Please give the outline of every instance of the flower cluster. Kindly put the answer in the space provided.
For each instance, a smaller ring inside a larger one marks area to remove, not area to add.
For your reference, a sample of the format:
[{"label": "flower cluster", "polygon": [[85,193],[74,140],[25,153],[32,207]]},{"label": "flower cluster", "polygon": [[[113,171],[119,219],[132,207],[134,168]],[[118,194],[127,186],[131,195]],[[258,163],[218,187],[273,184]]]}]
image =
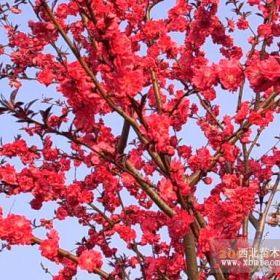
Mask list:
[{"label": "flower cluster", "polygon": [[33,239],[31,222],[28,220],[23,216],[13,214],[9,214],[8,216],[4,218],[1,212],[0,223],[0,239],[4,240],[10,245],[27,245],[32,243],[32,237]]}]

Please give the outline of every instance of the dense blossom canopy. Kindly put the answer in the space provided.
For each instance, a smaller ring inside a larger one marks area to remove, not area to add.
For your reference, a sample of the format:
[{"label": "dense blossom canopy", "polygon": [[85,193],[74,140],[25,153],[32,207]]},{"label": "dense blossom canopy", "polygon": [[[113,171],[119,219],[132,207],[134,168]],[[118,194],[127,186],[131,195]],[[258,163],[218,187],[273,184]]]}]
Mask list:
[{"label": "dense blossom canopy", "polygon": [[[3,249],[12,249],[14,245],[38,245],[41,256],[63,267],[52,280],[71,280],[82,269],[92,273],[94,279],[192,279],[254,279],[254,271],[244,270],[241,274],[231,270],[225,271],[218,265],[211,249],[211,240],[228,239],[241,240],[254,239],[253,248],[258,249],[263,238],[266,222],[274,226],[278,224],[278,217],[273,206],[280,178],[280,150],[274,142],[271,127],[279,119],[280,69],[280,0],[176,0],[165,16],[160,7],[170,0],[35,0],[17,0],[0,4],[1,36],[0,43],[1,79],[9,84],[10,92],[3,92],[7,86],[1,89],[0,119],[11,118],[21,124],[13,141],[4,137],[0,150],[0,193],[6,199],[26,195],[30,198],[29,208],[38,211],[42,218],[35,221],[21,213],[8,213],[9,209],[1,209],[0,224],[0,237]],[[55,227],[70,217],[81,225],[85,232],[72,248],[62,248],[60,242],[64,235]],[[56,205],[51,219],[43,216],[47,205]],[[259,279],[271,279],[278,274],[272,269]],[[268,144],[262,146],[263,136],[268,131]],[[32,90],[26,95],[23,88],[29,84]]]}]

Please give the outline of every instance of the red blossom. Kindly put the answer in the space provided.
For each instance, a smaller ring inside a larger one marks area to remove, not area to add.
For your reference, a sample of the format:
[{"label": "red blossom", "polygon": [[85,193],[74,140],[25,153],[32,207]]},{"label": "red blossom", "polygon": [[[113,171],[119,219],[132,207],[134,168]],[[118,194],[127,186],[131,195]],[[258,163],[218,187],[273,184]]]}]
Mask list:
[{"label": "red blossom", "polygon": [[40,157],[36,151],[37,147],[35,146],[28,147],[25,140],[22,139],[18,139],[13,142],[3,145],[0,149],[0,155],[10,157],[10,158],[14,157],[19,156],[21,160],[24,164],[28,163],[32,163],[34,160],[39,158]]},{"label": "red blossom", "polygon": [[0,180],[8,184],[13,185],[17,185],[17,181],[15,168],[9,164],[7,164],[5,165],[0,167]]},{"label": "red blossom", "polygon": [[248,29],[249,25],[248,21],[246,19],[242,18],[240,18],[237,22],[237,27],[242,30]]},{"label": "red blossom", "polygon": [[51,84],[52,84],[53,80],[54,80],[54,76],[50,70],[43,70],[39,72],[37,76],[38,81],[43,84],[47,86]]},{"label": "red blossom", "polygon": [[11,12],[15,14],[20,14],[22,12],[21,9],[20,9],[15,6],[11,6],[10,9]]},{"label": "red blossom", "polygon": [[136,238],[136,234],[135,230],[134,230],[127,226],[118,224],[114,228],[116,231],[124,241],[128,243],[132,242]]},{"label": "red blossom", "polygon": [[200,69],[196,71],[194,76],[192,80],[194,84],[198,89],[202,90],[206,90],[212,87],[217,81],[217,74],[214,67],[204,66],[206,67],[201,67]]},{"label": "red blossom", "polygon": [[207,170],[211,164],[212,158],[212,157],[209,151],[206,147],[205,147],[198,149],[196,155],[191,156],[188,161],[189,164],[191,168],[195,169],[194,170],[198,169]]},{"label": "red blossom", "polygon": [[176,240],[183,238],[185,235],[190,229],[190,225],[193,221],[193,217],[184,211],[179,211],[169,222],[169,231],[170,237]]},{"label": "red blossom", "polygon": [[28,220],[23,216],[13,214],[9,214],[6,218],[0,217],[0,239],[4,240],[8,242],[8,244],[15,245],[24,245],[31,244],[32,240],[33,237],[32,232],[31,222]]},{"label": "red blossom", "polygon": [[217,66],[216,69],[217,67],[218,76],[222,86],[226,89],[232,91],[233,91],[237,90],[241,85],[244,79],[243,72],[241,67],[239,61],[235,60],[221,60]]},{"label": "red blossom", "polygon": [[102,265],[103,264],[101,255],[99,252],[92,250],[84,250],[81,254],[78,259],[78,263],[81,269],[87,270],[89,272],[93,272],[96,268],[100,268]]},{"label": "red blossom", "polygon": [[159,182],[159,191],[161,195],[162,198],[169,202],[173,202],[175,201],[177,197],[175,191],[174,193],[174,188],[170,180],[169,180],[164,179]]},{"label": "red blossom", "polygon": [[155,147],[156,151],[160,152],[164,152],[169,154],[173,154],[173,149],[169,144],[169,136],[170,118],[166,116],[156,115],[158,114],[154,114],[147,117],[146,120],[147,123],[149,128],[147,134],[149,138],[150,138],[152,142],[155,142]]},{"label": "red blossom", "polygon": [[51,230],[48,234],[48,239],[44,240],[41,242],[39,247],[42,255],[43,256],[51,260],[55,260],[58,255],[59,243],[59,238],[58,234],[55,230]]},{"label": "red blossom", "polygon": [[259,25],[258,28],[258,34],[263,37],[268,37],[272,35],[272,28],[270,24],[261,24],[263,25]]},{"label": "red blossom", "polygon": [[223,153],[225,160],[230,161],[228,162],[232,162],[235,161],[238,156],[239,153],[239,149],[233,145],[232,145],[228,143],[223,143],[225,144],[222,144]]},{"label": "red blossom", "polygon": [[235,121],[238,123],[242,123],[240,122],[244,121],[247,116],[249,112],[250,106],[248,102],[243,102],[240,106],[239,111],[238,109],[237,113],[235,117]]},{"label": "red blossom", "polygon": [[267,126],[270,122],[272,122],[274,118],[273,115],[273,111],[267,110],[269,111],[266,111],[261,113],[253,112],[249,115],[249,120],[252,124],[259,125],[261,127]]},{"label": "red blossom", "polygon": [[270,88],[271,86],[276,85],[280,75],[280,64],[276,57],[270,56],[269,57],[263,60],[261,60],[256,57],[252,58],[248,63],[248,66],[245,71],[251,86],[255,91],[259,92],[264,91]]},{"label": "red blossom", "polygon": [[260,0],[248,0],[248,3],[251,5],[258,5],[260,2]]}]

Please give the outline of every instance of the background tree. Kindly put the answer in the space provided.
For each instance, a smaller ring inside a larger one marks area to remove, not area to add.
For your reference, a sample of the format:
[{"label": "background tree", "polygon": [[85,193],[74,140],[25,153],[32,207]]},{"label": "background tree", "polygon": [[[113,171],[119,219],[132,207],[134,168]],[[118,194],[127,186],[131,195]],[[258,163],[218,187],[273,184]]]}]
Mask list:
[{"label": "background tree", "polygon": [[[220,268],[210,248],[210,241],[224,239],[244,240],[253,236],[253,248],[258,249],[264,236],[266,221],[273,226],[278,225],[278,209],[272,208],[279,183],[280,152],[272,135],[269,135],[269,149],[264,151],[262,135],[276,124],[279,108],[280,72],[279,41],[280,31],[279,18],[280,0],[229,0],[225,3],[215,0],[178,0],[163,19],[153,18],[153,11],[163,0],[107,0],[35,1],[19,0],[0,5],[2,28],[6,35],[1,40],[0,52],[2,61],[1,78],[10,83],[11,94],[3,93],[0,111],[3,118],[10,115],[22,125],[15,140],[1,145],[0,152],[2,161],[0,167],[1,195],[10,198],[28,193],[31,197],[30,208],[40,211],[51,202],[56,204],[53,218],[32,221],[25,215],[1,212],[0,233],[3,249],[11,249],[15,245],[36,245],[44,257],[64,267],[53,280],[71,280],[80,268],[104,279],[226,279],[252,279],[255,271],[249,270],[238,274]],[[76,219],[87,230],[71,252],[61,248],[59,243],[60,235],[55,226],[70,217]],[[37,19],[28,20],[28,29],[17,25],[27,8],[31,7]],[[28,97],[21,96],[22,86],[31,81],[38,85]],[[49,87],[50,96],[41,97],[39,84]],[[263,279],[277,278],[277,272],[272,269]],[[116,245],[115,238],[123,239],[127,247]],[[192,137],[196,131],[201,131],[199,140]],[[212,190],[205,197],[205,188]]]}]

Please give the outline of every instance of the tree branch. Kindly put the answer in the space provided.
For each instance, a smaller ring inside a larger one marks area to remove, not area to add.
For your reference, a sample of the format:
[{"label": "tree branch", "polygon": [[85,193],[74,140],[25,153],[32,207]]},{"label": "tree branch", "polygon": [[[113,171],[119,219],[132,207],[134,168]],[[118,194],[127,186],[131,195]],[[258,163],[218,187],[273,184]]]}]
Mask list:
[{"label": "tree branch", "polygon": [[183,245],[184,243],[185,254],[186,272],[190,280],[198,280],[199,278],[197,262],[197,258],[194,243],[195,245],[195,239],[193,233],[190,231],[184,238]]},{"label": "tree branch", "polygon": [[[66,250],[59,248],[58,251],[59,256],[64,257],[74,262],[74,263],[78,263],[78,257],[75,255]],[[100,269],[96,268],[94,270],[94,273],[104,278],[109,280],[113,280],[113,276]],[[40,245],[43,240],[40,239],[34,236],[32,240],[34,244]]]},{"label": "tree branch", "polygon": [[128,138],[130,129],[130,125],[128,121],[126,120],[124,120],[123,126],[120,138],[118,142],[117,151],[117,153],[121,155],[123,154],[125,149],[127,145]]},{"label": "tree branch", "polygon": [[[69,47],[76,58],[88,76],[90,77],[98,92],[110,107],[120,115],[131,125],[141,141],[145,144],[149,143],[147,139],[141,134],[138,126],[135,120],[126,113],[118,106],[112,101],[105,90],[102,86],[98,81],[96,77],[90,69],[88,65],[75,46],[67,35],[62,27],[56,19],[54,15],[48,5],[44,2],[42,4],[51,20],[66,43]],[[151,150],[147,150],[153,159],[157,164],[161,170],[165,173],[167,172],[166,168],[159,155]]]},{"label": "tree branch", "polygon": [[258,225],[256,231],[255,237],[254,238],[253,247],[257,249],[258,250],[260,246],[260,244],[262,240],[265,227],[266,219],[270,208],[272,203],[280,181],[280,174],[278,174],[277,178],[272,188],[268,201],[267,201],[265,209],[263,213],[260,213],[260,215],[258,221]]},{"label": "tree branch", "polygon": [[167,203],[162,200],[162,199],[152,187],[145,181],[141,175],[135,168],[135,167],[126,160],[124,163],[125,169],[128,173],[132,175],[140,185],[141,187],[155,203],[162,211],[170,217],[174,216],[176,214],[175,213],[171,207],[169,207]]}]

